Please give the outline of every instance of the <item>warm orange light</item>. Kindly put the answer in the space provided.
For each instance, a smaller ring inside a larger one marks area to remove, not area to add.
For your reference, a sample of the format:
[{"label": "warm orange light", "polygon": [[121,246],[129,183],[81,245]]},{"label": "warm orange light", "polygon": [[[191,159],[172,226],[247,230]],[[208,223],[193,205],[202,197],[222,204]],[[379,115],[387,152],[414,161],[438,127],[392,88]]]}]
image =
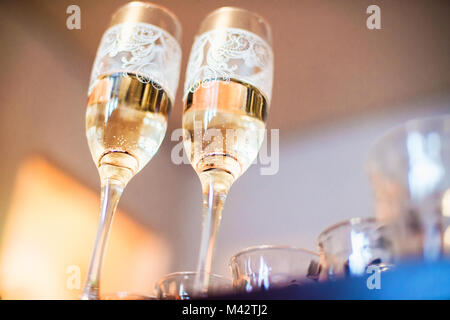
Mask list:
[{"label": "warm orange light", "polygon": [[444,192],[441,202],[442,212],[443,216],[448,217],[450,217],[450,189]]},{"label": "warm orange light", "polygon": [[[22,165],[19,171],[14,189],[12,204],[7,217],[1,244],[0,263],[0,281],[2,298],[11,299],[77,299],[81,291],[77,286],[83,284],[92,248],[98,221],[99,201],[98,194],[86,188],[40,158],[32,158]],[[152,291],[155,281],[167,271],[170,259],[168,246],[161,238],[128,218],[124,212],[118,211],[111,231],[102,280],[102,292],[109,293],[124,291],[139,293],[148,293]],[[79,280],[77,275],[78,269],[81,273]]]},{"label": "warm orange light", "polygon": [[443,241],[444,249],[444,253],[448,255],[449,253],[450,255],[450,227],[447,227],[444,232]]}]

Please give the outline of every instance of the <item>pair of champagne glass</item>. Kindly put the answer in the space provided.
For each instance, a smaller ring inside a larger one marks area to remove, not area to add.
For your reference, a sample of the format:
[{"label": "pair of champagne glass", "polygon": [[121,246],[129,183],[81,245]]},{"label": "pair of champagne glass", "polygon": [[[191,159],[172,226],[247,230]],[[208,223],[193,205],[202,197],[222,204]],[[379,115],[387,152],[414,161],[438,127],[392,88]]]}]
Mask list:
[{"label": "pair of champagne glass", "polygon": [[[226,196],[233,182],[244,173],[257,156],[264,137],[265,123],[270,101],[273,77],[273,58],[270,26],[260,16],[240,8],[224,7],[210,13],[202,22],[191,51],[188,63],[183,97],[184,107],[183,118],[184,146],[191,163],[200,179],[203,193],[203,227],[198,265],[195,280],[196,294],[205,294],[208,288],[215,241]],[[82,299],[99,299],[100,276],[105,248],[111,223],[122,193],[130,179],[146,165],[159,149],[166,132],[168,116],[174,102],[178,84],[181,61],[181,25],[176,16],[164,7],[144,2],[130,2],[117,10],[112,17],[111,25],[103,35],[92,70],[86,116],[86,135],[93,159],[98,168],[101,181],[101,203],[100,220]]]}]

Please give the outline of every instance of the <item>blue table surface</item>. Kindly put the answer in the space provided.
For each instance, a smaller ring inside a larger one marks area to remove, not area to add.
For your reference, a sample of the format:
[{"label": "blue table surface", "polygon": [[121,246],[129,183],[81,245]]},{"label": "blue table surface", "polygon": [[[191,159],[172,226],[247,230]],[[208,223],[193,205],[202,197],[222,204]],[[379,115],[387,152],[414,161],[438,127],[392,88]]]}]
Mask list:
[{"label": "blue table surface", "polygon": [[310,300],[382,300],[396,300],[441,299],[450,300],[450,260],[444,260],[432,263],[414,262],[403,263],[397,266],[392,270],[380,273],[380,288],[369,289],[367,283],[368,279],[372,283],[369,277],[374,274],[368,274],[364,276],[343,279],[335,281],[322,282],[304,285],[264,291],[219,297],[221,299],[253,299],[258,300],[262,299],[275,300],[301,300],[305,299]]}]

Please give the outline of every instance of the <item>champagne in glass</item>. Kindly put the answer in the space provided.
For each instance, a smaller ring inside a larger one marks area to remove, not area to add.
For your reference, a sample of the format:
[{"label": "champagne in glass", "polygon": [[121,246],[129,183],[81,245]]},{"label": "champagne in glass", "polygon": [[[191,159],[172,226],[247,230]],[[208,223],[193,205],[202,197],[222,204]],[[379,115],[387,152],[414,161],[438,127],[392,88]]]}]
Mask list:
[{"label": "champagne in glass", "polygon": [[[186,131],[185,148],[196,172],[200,174],[205,171],[211,171],[215,169],[228,173],[233,181],[246,171],[257,155],[264,137],[265,122],[268,103],[263,93],[252,85],[235,80],[226,81],[218,80],[207,84],[207,88],[200,87],[193,92],[189,92],[186,101],[183,119],[183,126]],[[214,96],[214,107],[209,99]]]},{"label": "champagne in glass", "polygon": [[98,168],[101,180],[102,193],[100,220],[95,244],[83,293],[82,299],[98,299],[100,274],[108,234],[114,213],[123,190],[132,177],[146,165],[159,149],[166,132],[168,115],[177,89],[181,56],[181,50],[178,43],[181,32],[181,27],[176,17],[166,9],[149,3],[131,2],[118,10],[113,16],[111,26],[105,33],[100,44],[92,72],[86,116],[86,135],[93,159]]},{"label": "champagne in glass", "polygon": [[184,133],[184,146],[192,164],[200,179],[203,192],[203,226],[195,287],[198,294],[207,294],[215,241],[226,196],[233,182],[244,173],[255,159],[263,141],[265,126],[272,86],[273,70],[273,55],[271,47],[271,34],[269,25],[259,16],[243,9],[224,7],[213,12],[205,18],[192,48],[186,75],[183,122]]},{"label": "champagne in glass", "polygon": [[155,89],[151,83],[144,83],[133,74],[125,75],[121,73],[113,73],[99,78],[89,98],[86,114],[86,130],[88,142],[93,158],[101,170],[101,173],[111,178],[110,174],[115,172],[115,179],[125,182],[145,166],[157,151],[165,135],[167,124],[167,117],[171,107],[171,101],[167,93],[162,89]]}]

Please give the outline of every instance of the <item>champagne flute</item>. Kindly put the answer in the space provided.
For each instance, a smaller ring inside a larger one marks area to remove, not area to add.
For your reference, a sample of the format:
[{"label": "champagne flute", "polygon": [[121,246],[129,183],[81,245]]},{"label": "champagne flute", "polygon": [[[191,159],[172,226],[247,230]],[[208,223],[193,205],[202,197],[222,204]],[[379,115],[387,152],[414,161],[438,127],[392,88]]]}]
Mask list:
[{"label": "champagne flute", "polygon": [[241,8],[223,7],[209,14],[203,21],[192,48],[187,68],[184,92],[184,111],[183,116],[184,146],[191,163],[200,179],[203,193],[203,227],[195,287],[197,293],[206,294],[211,266],[215,241],[226,196],[233,182],[244,173],[256,157],[264,138],[265,122],[271,96],[273,76],[273,55],[271,47],[271,33],[269,25],[259,16]]},{"label": "champagne flute", "polygon": [[153,4],[141,2],[131,2],[118,9],[112,18],[110,27],[104,34],[99,47],[92,71],[86,115],[86,133],[89,146],[93,159],[98,168],[101,181],[101,205],[100,220],[82,299],[98,299],[100,274],[105,248],[112,219],[123,190],[132,177],[142,169],[156,153],[165,135],[168,114],[173,103],[178,83],[181,55],[179,43],[182,28],[176,17],[167,9]]}]

